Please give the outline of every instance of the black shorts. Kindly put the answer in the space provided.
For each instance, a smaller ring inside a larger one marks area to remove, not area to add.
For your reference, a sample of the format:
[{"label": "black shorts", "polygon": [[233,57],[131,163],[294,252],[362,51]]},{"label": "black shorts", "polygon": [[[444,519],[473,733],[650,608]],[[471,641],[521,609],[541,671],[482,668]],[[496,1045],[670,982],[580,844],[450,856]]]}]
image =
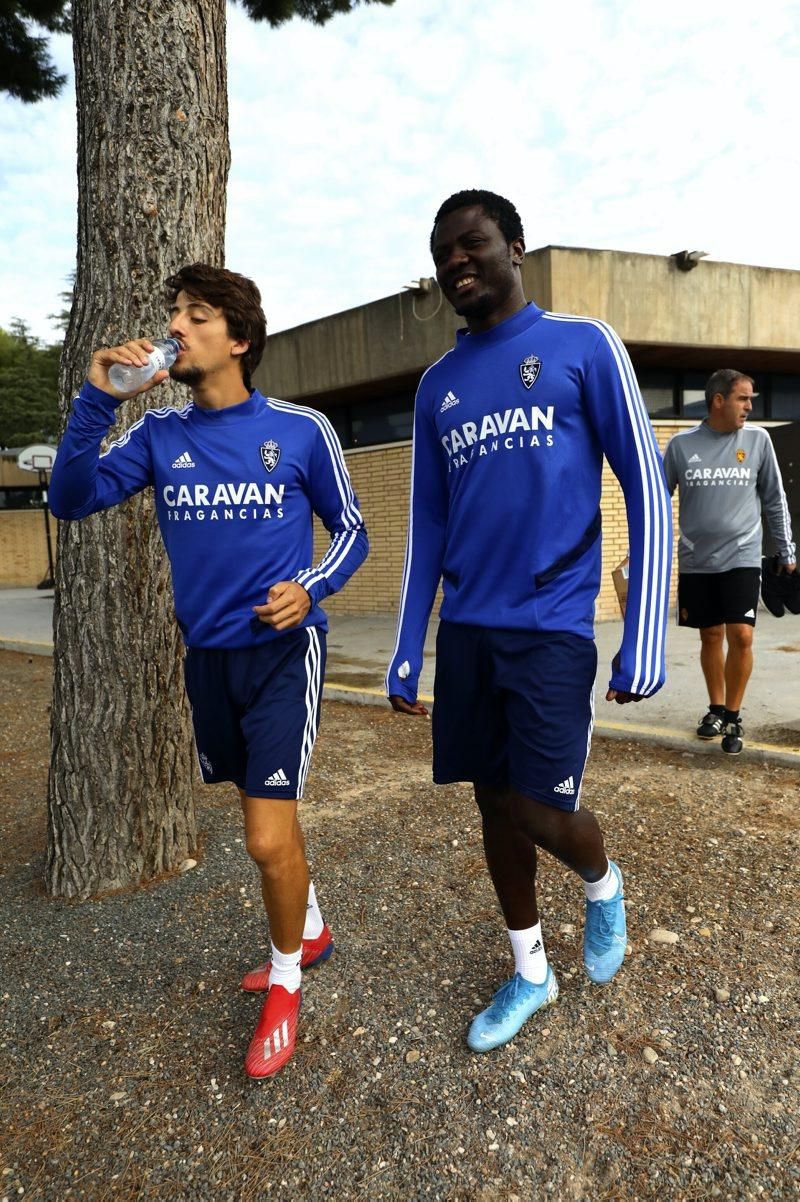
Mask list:
[{"label": "black shorts", "polygon": [[678,625],[696,628],[703,628],[731,623],[755,626],[759,598],[761,573],[759,568],[739,568],[719,573],[680,573],[678,584]]},{"label": "black shorts", "polygon": [[199,762],[204,783],[231,781],[251,797],[301,798],[319,725],[326,650],[325,632],[313,626],[287,632],[256,647],[236,649],[188,648],[185,661],[185,682],[190,703]]},{"label": "black shorts", "polygon": [[438,629],[432,725],[434,782],[441,784],[459,781],[509,786],[538,802],[569,811],[578,810],[583,772],[588,757],[594,713],[593,695],[598,653],[593,641],[570,633],[490,629],[441,621]]}]

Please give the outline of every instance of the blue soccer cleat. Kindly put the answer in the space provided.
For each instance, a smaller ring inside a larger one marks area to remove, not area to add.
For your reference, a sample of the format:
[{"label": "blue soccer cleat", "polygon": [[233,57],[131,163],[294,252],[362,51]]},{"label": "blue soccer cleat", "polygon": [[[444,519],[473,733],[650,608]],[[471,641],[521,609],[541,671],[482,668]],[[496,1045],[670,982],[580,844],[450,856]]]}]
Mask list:
[{"label": "blue soccer cleat", "polygon": [[617,865],[609,860],[609,867],[617,879],[618,887],[614,897],[606,901],[586,901],[586,912],[584,936],[584,967],[589,978],[596,983],[606,983],[613,978],[623,961],[627,944],[627,936],[622,874]]},{"label": "blue soccer cleat", "polygon": [[482,1052],[492,1050],[512,1040],[527,1020],[538,1010],[555,1002],[558,996],[558,985],[552,969],[548,964],[547,975],[543,984],[534,984],[526,980],[518,973],[501,987],[495,995],[491,1005],[474,1019],[467,1036],[467,1044],[473,1052]]}]

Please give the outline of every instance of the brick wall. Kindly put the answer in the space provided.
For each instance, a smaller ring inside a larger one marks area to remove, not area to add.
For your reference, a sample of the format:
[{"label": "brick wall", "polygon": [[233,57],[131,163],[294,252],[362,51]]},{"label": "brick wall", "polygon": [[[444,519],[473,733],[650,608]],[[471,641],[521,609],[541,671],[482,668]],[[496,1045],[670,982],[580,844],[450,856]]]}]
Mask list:
[{"label": "brick wall", "polygon": [[[622,491],[608,464],[604,462],[602,483],[603,551],[602,583],[596,606],[596,615],[598,620],[614,619],[620,616],[616,595],[611,579],[611,572],[626,556],[628,548],[627,519]],[[686,427],[686,423],[660,421],[652,423],[661,453],[673,434]],[[670,606],[674,605],[677,580],[676,563],[673,563],[670,597]],[[677,491],[673,501],[673,526],[675,536],[677,540]]]},{"label": "brick wall", "polygon": [[[378,613],[397,610],[403,568],[410,484],[411,443],[399,443],[377,448],[345,452],[347,465],[369,533],[371,549],[368,559],[344,590],[324,603],[325,608],[343,614]],[[320,559],[329,541],[329,534],[316,521],[315,526],[315,561]]]},{"label": "brick wall", "polygon": [[[409,493],[411,447],[408,442],[383,447],[345,452],[345,457],[370,535],[371,551],[365,564],[343,591],[325,602],[325,608],[342,614],[377,613],[397,610],[403,565]],[[598,621],[620,617],[610,572],[625,557],[628,547],[626,514],[621,490],[609,467],[604,464],[601,508],[603,515],[603,560],[602,583],[596,610]],[[683,426],[673,422],[657,422],[653,425],[662,452],[670,437]],[[315,535],[315,559],[321,558],[328,541],[328,533],[317,524]],[[672,601],[675,588],[675,571],[673,567]],[[676,523],[677,506],[673,504]]]},{"label": "brick wall", "polygon": [[[0,512],[0,587],[34,587],[47,576],[48,566],[43,510],[9,510]],[[55,555],[55,520],[49,515],[52,548]]]}]

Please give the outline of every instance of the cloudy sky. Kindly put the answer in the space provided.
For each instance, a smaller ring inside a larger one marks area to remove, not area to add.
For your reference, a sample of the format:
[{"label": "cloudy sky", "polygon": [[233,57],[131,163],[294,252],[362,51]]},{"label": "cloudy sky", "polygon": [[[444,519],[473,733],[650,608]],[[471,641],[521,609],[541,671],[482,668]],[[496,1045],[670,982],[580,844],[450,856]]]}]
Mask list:
[{"label": "cloudy sky", "polygon": [[[442,198],[463,187],[487,187],[512,197],[523,216],[529,249],[548,244],[600,247],[669,254],[682,248],[706,250],[713,258],[800,269],[798,117],[800,110],[800,13],[795,0],[766,0],[758,6],[731,5],[730,0],[676,0],[656,7],[629,0],[395,0],[394,8],[365,7],[320,29],[295,21],[277,31],[250,23],[235,6],[229,9],[229,77],[232,157],[227,232],[227,265],[252,276],[261,287],[272,332],[395,292],[414,278],[432,273],[426,244],[433,214]],[[55,336],[49,318],[74,264],[76,220],[74,93],[71,80],[61,98],[31,107],[0,97],[0,326],[19,315],[44,339]],[[72,74],[69,40],[59,37],[53,47],[60,68]]]}]

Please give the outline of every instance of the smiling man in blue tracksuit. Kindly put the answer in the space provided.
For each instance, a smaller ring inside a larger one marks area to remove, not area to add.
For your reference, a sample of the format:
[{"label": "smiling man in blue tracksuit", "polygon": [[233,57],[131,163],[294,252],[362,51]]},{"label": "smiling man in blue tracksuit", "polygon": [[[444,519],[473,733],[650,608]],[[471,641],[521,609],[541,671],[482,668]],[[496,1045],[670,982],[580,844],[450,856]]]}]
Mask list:
[{"label": "smiling man in blue tracksuit", "polygon": [[612,664],[607,699],[623,703],[652,695],[662,686],[671,549],[671,513],[657,447],[626,351],[613,330],[598,320],[546,313],[525,298],[520,274],[525,250],[522,223],[512,203],[490,192],[466,190],[443,202],[435,220],[430,242],[439,286],[466,324],[453,348],[423,375],[416,399],[409,527],[396,645],[387,676],[387,692],[395,711],[425,714],[417,695],[426,626],[440,579],[444,596],[438,633],[433,719],[433,773],[435,782],[470,781],[482,814],[485,856],[514,951],[515,974],[471,1025],[467,1041],[474,1051],[490,1050],[510,1040],[533,1013],[556,999],[559,988],[545,951],[535,894],[537,847],[546,849],[581,876],[586,892],[585,968],[592,981],[608,982],[622,964],[626,943],[622,874],[607,858],[598,822],[578,801],[591,738],[596,660],[592,623],[601,570],[600,501],[604,453],[624,490],[630,537],[630,579],[622,645]]},{"label": "smiling man in blue tracksuit", "polygon": [[[137,393],[116,393],[107,375],[113,364],[144,365],[154,348],[146,338],[94,352],[88,377],[75,401],[52,474],[50,506],[59,519],[80,519],[116,504],[148,486],[153,487],[159,524],[171,565],[176,615],[186,643],[185,675],[202,775],[207,783],[232,780],[240,792],[248,851],[259,867],[272,944],[272,961],[245,976],[244,989],[269,990],[245,1062],[250,1077],[267,1077],[282,1067],[294,1050],[302,969],[329,957],[333,944],[310,882],[302,832],[297,817],[318,726],[325,658],[326,617],[319,603],[344,585],[366,556],[367,538],[337,437],[326,418],[313,410],[262,396],[250,382],[265,347],[266,325],[258,289],[249,278],[200,262],[183,268],[168,280],[169,332],[182,348],[168,375],[191,387],[193,401],[181,408],[150,409],[100,455],[100,447],[122,401]],[[318,564],[313,564],[312,514],[318,514],[332,538]],[[163,369],[138,391],[145,392],[168,378]]]}]

